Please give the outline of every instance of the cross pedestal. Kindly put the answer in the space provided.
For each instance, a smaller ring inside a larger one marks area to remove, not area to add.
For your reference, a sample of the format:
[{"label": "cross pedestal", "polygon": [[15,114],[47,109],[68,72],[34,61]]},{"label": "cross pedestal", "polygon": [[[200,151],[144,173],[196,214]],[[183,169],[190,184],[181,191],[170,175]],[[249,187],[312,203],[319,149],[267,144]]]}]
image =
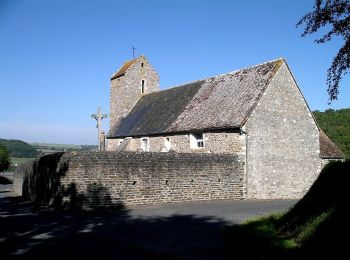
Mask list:
[{"label": "cross pedestal", "polygon": [[[98,150],[101,151],[103,145],[103,151],[104,149],[104,141],[102,145],[101,142],[101,121],[103,118],[107,118],[108,116],[107,114],[103,114],[101,113],[101,109],[99,106],[98,109],[97,114],[92,114],[91,117],[96,119],[97,120],[97,124],[96,128],[98,128]],[[104,132],[103,135],[104,137]]]}]

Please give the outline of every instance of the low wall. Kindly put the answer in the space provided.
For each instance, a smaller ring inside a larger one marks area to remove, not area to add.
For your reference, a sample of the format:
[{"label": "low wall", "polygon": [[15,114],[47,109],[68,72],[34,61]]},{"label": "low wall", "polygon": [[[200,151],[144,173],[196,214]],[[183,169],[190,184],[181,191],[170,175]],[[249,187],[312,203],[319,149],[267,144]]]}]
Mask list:
[{"label": "low wall", "polygon": [[14,175],[15,191],[27,198],[41,205],[57,204],[61,205],[66,203],[75,204],[103,205],[120,203],[128,205],[204,200],[235,199],[243,199],[243,188],[244,164],[238,161],[238,157],[233,155],[176,153],[145,153],[123,152],[79,152],[77,153],[58,153],[42,157],[37,161],[20,166]]}]

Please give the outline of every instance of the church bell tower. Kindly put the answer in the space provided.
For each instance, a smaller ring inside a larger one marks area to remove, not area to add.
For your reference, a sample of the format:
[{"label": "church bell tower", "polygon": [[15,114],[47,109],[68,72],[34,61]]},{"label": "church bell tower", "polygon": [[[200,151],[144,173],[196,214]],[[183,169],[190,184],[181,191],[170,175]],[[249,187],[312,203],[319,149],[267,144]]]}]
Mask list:
[{"label": "church bell tower", "polygon": [[148,61],[145,56],[141,55],[138,58],[125,62],[117,72],[112,75],[110,89],[110,126],[109,133],[111,133],[123,118],[126,117],[142,96],[159,90],[159,76],[155,70]]}]

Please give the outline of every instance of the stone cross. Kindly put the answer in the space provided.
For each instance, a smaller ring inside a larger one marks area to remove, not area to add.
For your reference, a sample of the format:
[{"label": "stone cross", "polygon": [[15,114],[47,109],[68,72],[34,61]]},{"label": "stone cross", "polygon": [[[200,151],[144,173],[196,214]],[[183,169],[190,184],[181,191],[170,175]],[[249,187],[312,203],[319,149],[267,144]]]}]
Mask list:
[{"label": "stone cross", "polygon": [[99,106],[98,109],[97,114],[92,114],[91,117],[96,119],[97,120],[97,124],[96,128],[98,128],[98,150],[101,151],[101,121],[103,118],[107,118],[108,116],[107,114],[103,114],[101,113],[101,109]]}]

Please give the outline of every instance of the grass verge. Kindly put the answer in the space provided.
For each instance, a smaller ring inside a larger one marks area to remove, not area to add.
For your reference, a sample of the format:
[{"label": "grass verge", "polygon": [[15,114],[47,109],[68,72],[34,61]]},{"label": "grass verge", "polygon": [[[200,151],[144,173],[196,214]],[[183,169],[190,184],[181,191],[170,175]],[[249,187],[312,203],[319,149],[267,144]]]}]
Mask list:
[{"label": "grass verge", "polygon": [[235,256],[236,259],[305,259],[307,258],[334,259],[343,254],[347,254],[348,220],[347,213],[349,195],[348,190],[350,167],[350,161],[344,162],[334,162],[325,167],[307,194],[290,210],[284,213],[280,213],[246,222],[236,226],[231,227],[225,234],[225,252],[229,259]]}]

